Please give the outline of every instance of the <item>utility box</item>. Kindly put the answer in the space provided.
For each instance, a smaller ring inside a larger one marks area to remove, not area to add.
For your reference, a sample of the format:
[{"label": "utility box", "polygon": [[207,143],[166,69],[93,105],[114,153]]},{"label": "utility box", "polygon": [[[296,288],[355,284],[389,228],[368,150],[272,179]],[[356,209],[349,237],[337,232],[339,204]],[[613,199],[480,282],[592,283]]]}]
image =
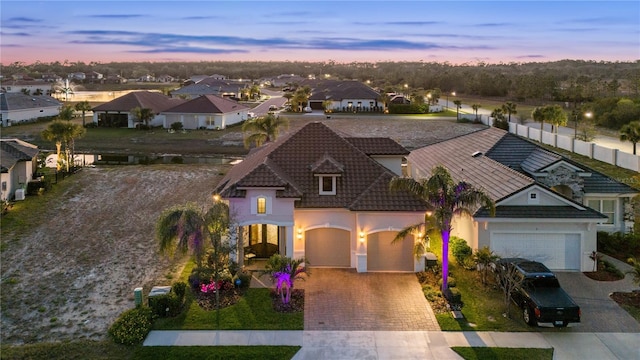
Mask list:
[{"label": "utility box", "polygon": [[135,306],[138,307],[142,305],[143,301],[142,297],[143,295],[142,293],[143,289],[142,287],[138,287],[134,289],[134,298]]},{"label": "utility box", "polygon": [[161,295],[166,295],[170,293],[172,287],[170,286],[154,286],[148,295],[149,306],[151,303],[151,298]]}]

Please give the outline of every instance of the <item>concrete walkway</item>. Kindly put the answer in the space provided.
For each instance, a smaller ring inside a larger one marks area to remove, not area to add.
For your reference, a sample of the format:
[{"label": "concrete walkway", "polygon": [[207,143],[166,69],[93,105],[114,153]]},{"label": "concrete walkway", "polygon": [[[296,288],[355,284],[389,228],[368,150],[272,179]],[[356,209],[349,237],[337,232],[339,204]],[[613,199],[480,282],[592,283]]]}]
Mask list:
[{"label": "concrete walkway", "polygon": [[183,331],[151,331],[143,346],[248,346],[265,345],[302,346],[301,350],[292,358],[296,360],[327,359],[340,360],[427,359],[462,359],[450,348],[453,346],[535,348],[554,348],[554,359],[619,359],[623,360],[640,359],[640,333],[545,333],[527,332],[515,333],[491,332],[395,331],[228,331],[187,330]]}]

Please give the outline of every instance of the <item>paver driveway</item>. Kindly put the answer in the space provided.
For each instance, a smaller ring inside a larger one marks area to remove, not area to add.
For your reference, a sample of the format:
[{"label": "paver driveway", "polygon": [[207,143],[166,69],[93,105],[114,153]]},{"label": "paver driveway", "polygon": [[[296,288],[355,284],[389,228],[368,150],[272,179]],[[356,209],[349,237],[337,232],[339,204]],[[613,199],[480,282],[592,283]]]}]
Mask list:
[{"label": "paver driveway", "polygon": [[353,269],[311,268],[311,275],[303,282],[299,282],[296,286],[305,289],[305,315],[304,326],[305,330],[380,330],[391,331],[440,330],[431,307],[425,298],[415,275],[411,273],[358,273]]}]

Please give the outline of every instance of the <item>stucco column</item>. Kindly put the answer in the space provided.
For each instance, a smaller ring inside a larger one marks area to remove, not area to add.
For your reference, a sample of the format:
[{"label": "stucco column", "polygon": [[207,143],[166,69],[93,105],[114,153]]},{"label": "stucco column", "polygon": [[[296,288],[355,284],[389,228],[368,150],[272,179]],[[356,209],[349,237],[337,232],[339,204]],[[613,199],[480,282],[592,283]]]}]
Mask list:
[{"label": "stucco column", "polygon": [[292,226],[286,226],[285,229],[286,246],[285,247],[285,255],[290,258],[294,258],[294,227]]}]

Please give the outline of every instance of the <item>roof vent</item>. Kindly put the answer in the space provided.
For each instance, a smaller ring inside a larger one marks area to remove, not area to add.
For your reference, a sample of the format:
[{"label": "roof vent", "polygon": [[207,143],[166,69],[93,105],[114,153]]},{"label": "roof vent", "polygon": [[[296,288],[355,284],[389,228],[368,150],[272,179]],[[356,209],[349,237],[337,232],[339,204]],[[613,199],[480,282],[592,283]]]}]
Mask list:
[{"label": "roof vent", "polygon": [[479,151],[477,151],[471,154],[471,156],[475,158],[480,156],[484,154],[483,153]]}]

